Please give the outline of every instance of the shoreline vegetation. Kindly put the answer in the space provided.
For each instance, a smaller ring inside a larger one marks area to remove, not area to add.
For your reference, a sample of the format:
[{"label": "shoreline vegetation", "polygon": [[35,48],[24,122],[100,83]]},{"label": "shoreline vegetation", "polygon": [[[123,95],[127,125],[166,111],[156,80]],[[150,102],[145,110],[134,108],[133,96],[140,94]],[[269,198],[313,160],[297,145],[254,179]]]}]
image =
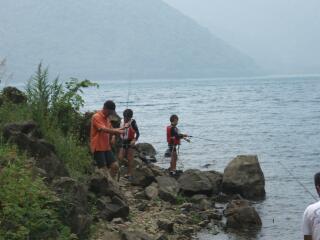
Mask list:
[{"label": "shoreline vegetation", "polygon": [[[88,144],[91,113],[81,113],[80,108],[85,104],[81,96],[83,88],[99,86],[87,80],[80,81],[73,78],[62,84],[58,78],[49,82],[48,69],[39,64],[37,71],[27,84],[25,92],[13,87],[2,88],[0,98],[0,239],[82,239],[109,240],[152,239],[156,240],[175,239],[194,239],[199,231],[206,229],[214,235],[224,231],[258,233],[262,222],[252,203],[263,200],[265,196],[263,172],[255,155],[238,156],[230,162],[223,173],[191,169],[181,172],[177,177],[170,177],[167,170],[159,167],[151,161],[156,159],[156,150],[148,143],[137,143],[134,161],[134,177],[131,183],[123,177],[126,161],[120,163],[119,179],[112,179],[109,174],[94,167]],[[112,122],[115,126],[119,123],[120,117],[113,117]],[[115,145],[114,152],[119,149]]]}]

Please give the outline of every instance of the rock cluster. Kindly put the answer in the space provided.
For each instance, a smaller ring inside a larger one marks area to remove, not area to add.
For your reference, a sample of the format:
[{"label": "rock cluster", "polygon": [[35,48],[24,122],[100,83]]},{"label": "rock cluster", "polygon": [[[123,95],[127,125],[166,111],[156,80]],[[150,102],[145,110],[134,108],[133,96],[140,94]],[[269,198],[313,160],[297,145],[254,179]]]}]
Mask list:
[{"label": "rock cluster", "polygon": [[[214,171],[202,171],[195,169],[190,169],[182,173],[177,178],[169,177],[167,171],[152,164],[144,164],[140,159],[135,159],[136,168],[133,177],[138,178],[130,183],[120,177],[120,187],[125,193],[130,210],[130,219],[124,219],[119,223],[112,222],[110,225],[102,225],[100,234],[97,235],[95,239],[109,239],[105,236],[110,236],[111,232],[117,232],[114,239],[123,239],[123,229],[136,239],[191,239],[201,228],[207,228],[222,231],[226,229],[233,229],[240,231],[251,229],[259,229],[262,224],[261,220],[254,207],[250,206],[250,202],[244,199],[245,196],[250,196],[257,199],[261,197],[261,188],[248,188],[245,184],[251,184],[250,180],[244,181],[240,184],[241,188],[224,188],[224,174]],[[254,172],[256,180],[260,177],[261,184],[264,180],[259,164],[255,164],[256,169],[251,165],[248,170],[249,179]],[[253,157],[251,156],[239,156],[235,159],[241,159],[243,166],[241,174],[245,175],[246,167]],[[241,167],[241,162],[237,164]]]}]

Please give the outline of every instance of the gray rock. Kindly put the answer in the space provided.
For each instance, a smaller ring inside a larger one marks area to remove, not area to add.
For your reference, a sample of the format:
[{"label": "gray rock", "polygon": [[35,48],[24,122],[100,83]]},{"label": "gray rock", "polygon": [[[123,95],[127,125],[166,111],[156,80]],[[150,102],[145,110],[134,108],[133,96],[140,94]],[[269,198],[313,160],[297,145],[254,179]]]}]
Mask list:
[{"label": "gray rock", "polygon": [[136,199],[145,200],[147,199],[147,197],[145,193],[145,191],[141,191],[136,193],[135,192],[134,196]]},{"label": "gray rock", "polygon": [[146,197],[150,200],[152,200],[156,198],[158,196],[159,192],[157,185],[150,184],[152,185],[148,186],[145,190],[145,193]]},{"label": "gray rock", "polygon": [[97,203],[97,207],[99,211],[98,216],[99,214],[99,217],[108,221],[110,221],[115,218],[126,218],[129,214],[129,206],[117,196],[113,196],[112,199],[111,204],[109,201],[105,201],[105,198],[102,198],[98,199]]},{"label": "gray rock", "polygon": [[173,233],[174,231],[174,223],[166,219],[159,219],[157,222],[158,228],[167,232],[168,233]]},{"label": "gray rock", "polygon": [[182,234],[189,236],[193,234],[193,233],[197,231],[196,227],[194,226],[190,226],[186,228],[185,227],[182,231],[181,230]]},{"label": "gray rock", "polygon": [[183,203],[180,207],[181,209],[190,210],[193,208],[193,204],[191,203],[185,202],[187,203]]},{"label": "gray rock", "polygon": [[112,221],[113,224],[123,224],[124,222],[125,221],[121,218],[114,218]]},{"label": "gray rock", "polygon": [[149,164],[148,166],[149,168],[153,173],[155,177],[160,176],[166,175],[165,174],[164,169],[160,168],[160,167],[153,164]]},{"label": "gray rock", "polygon": [[207,210],[211,209],[213,206],[211,202],[206,199],[202,199],[199,203],[199,206],[200,210],[204,211]]},{"label": "gray rock", "polygon": [[191,198],[191,201],[197,203],[198,203],[203,199],[208,199],[208,196],[203,194],[195,194],[197,195],[193,195]]},{"label": "gray rock", "polygon": [[265,198],[265,182],[264,175],[261,169],[258,159],[256,155],[239,155],[228,164],[224,171],[223,180],[223,192],[230,194],[234,194],[239,193],[244,197],[250,199],[257,200]]},{"label": "gray rock", "polygon": [[205,220],[201,221],[198,225],[203,228],[203,227],[207,226],[210,222],[209,220]]},{"label": "gray rock", "polygon": [[40,168],[45,170],[47,180],[51,182],[55,177],[62,177],[69,176],[68,172],[65,166],[61,160],[57,156],[53,145],[47,142],[43,139],[36,138],[41,135],[42,135],[37,125],[33,122],[27,122],[19,124],[14,123],[5,125],[3,132],[3,135],[6,141],[16,144],[21,150],[26,151],[29,155],[33,157],[36,167]]},{"label": "gray rock", "polygon": [[75,180],[71,178],[67,177],[62,177],[54,180],[52,185],[54,190],[57,194],[61,200],[60,204],[61,204],[60,208],[65,209],[64,220],[65,223],[70,226],[71,232],[77,234],[80,239],[87,236],[89,233],[92,220],[90,214],[89,216],[87,197],[87,191],[86,187]]},{"label": "gray rock", "polygon": [[18,89],[14,87],[9,87],[11,86],[3,88],[2,93],[2,97],[3,101],[7,101],[16,104],[20,104],[25,103],[27,102],[27,98],[25,94],[21,91]]},{"label": "gray rock", "polygon": [[222,178],[222,174],[214,171],[202,171],[194,169],[190,169],[186,171],[179,177],[178,181],[182,192],[188,195],[203,194],[208,194],[217,193],[220,191],[221,187]]},{"label": "gray rock", "polygon": [[177,181],[174,178],[166,176],[160,176],[156,178],[156,180],[159,186],[159,197],[165,201],[172,202],[170,203],[174,203],[176,202],[179,190],[179,185]]},{"label": "gray rock", "polygon": [[104,231],[102,236],[100,237],[99,238],[99,239],[104,240],[121,240],[121,237],[119,233],[115,232]]},{"label": "gray rock", "polygon": [[89,190],[97,195],[98,197],[103,196],[111,196],[109,197],[117,196],[125,201],[125,197],[123,193],[120,189],[120,187],[118,183],[113,179],[112,178],[108,172],[106,172],[101,169],[98,169],[91,177],[89,183]]},{"label": "gray rock", "polygon": [[220,220],[218,221],[222,220],[223,215],[222,214],[222,213],[214,209],[208,209],[210,210],[203,211],[198,214],[201,216],[201,219],[210,220]]},{"label": "gray rock", "polygon": [[142,152],[146,154],[144,155],[150,156],[154,156],[156,155],[156,151],[154,147],[151,144],[147,143],[140,143],[136,144],[136,147],[139,152]]},{"label": "gray rock", "polygon": [[140,211],[144,211],[148,208],[148,204],[147,204],[143,202],[137,205],[137,209]]},{"label": "gray rock", "polygon": [[131,183],[134,185],[139,186],[146,187],[155,181],[155,176],[152,171],[148,166],[142,165],[138,165],[134,170],[133,175],[133,179]]},{"label": "gray rock", "polygon": [[240,229],[254,228],[261,227],[262,223],[260,218],[254,207],[249,206],[249,205],[248,201],[244,200],[233,200],[227,207],[225,211],[225,215],[227,218],[226,226],[231,228]]},{"label": "gray rock", "polygon": [[153,238],[147,234],[141,231],[128,231],[124,230],[120,232],[121,236],[121,240],[154,240],[154,238]]},{"label": "gray rock", "polygon": [[168,240],[168,237],[164,234],[160,235],[157,239],[156,237],[156,240]]}]

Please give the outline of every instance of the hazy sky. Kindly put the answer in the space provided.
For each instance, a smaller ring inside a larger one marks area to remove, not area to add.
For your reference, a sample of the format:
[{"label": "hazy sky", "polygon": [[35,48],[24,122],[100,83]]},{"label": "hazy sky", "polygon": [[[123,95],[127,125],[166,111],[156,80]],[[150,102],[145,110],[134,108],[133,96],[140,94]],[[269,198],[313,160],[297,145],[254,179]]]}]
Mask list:
[{"label": "hazy sky", "polygon": [[202,25],[208,28],[215,34],[252,57],[263,67],[277,73],[320,73],[320,0],[163,0],[192,18]]}]

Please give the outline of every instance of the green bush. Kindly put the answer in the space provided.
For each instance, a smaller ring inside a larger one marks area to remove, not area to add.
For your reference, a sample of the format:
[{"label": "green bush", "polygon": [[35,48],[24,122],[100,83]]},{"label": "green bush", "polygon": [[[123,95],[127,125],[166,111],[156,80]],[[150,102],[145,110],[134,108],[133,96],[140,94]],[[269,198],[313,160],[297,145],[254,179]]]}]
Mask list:
[{"label": "green bush", "polygon": [[83,174],[89,171],[91,166],[91,157],[88,150],[88,145],[80,145],[79,134],[79,129],[82,116],[79,109],[84,106],[84,101],[80,94],[84,91],[81,89],[93,86],[98,87],[98,85],[87,80],[80,81],[75,78],[71,78],[71,80],[63,84],[59,82],[59,78],[55,78],[53,81],[49,81],[48,68],[43,69],[42,64],[39,64],[38,68],[35,74],[28,83],[26,88],[26,92],[28,100],[28,104],[31,109],[32,118],[38,123],[46,139],[55,145],[59,157],[63,160],[72,176],[78,178]]},{"label": "green bush", "polygon": [[29,104],[32,110],[33,118],[42,126],[46,129],[49,126],[53,126],[62,130],[62,132],[66,135],[71,133],[78,129],[80,114],[79,109],[84,106],[84,101],[80,94],[83,93],[83,88],[94,86],[98,87],[98,85],[87,80],[80,81],[76,78],[72,78],[64,84],[60,83],[58,77],[51,82],[48,76],[48,68],[43,69],[41,62],[34,76],[29,81],[26,87],[26,92]]},{"label": "green bush", "polygon": [[25,239],[71,239],[70,229],[62,224],[59,219],[58,210],[54,207],[57,200],[55,196],[46,186],[41,179],[33,174],[30,168],[26,163],[24,156],[19,156],[15,148],[3,146],[0,147],[1,170],[0,179],[0,239],[16,240]]}]

